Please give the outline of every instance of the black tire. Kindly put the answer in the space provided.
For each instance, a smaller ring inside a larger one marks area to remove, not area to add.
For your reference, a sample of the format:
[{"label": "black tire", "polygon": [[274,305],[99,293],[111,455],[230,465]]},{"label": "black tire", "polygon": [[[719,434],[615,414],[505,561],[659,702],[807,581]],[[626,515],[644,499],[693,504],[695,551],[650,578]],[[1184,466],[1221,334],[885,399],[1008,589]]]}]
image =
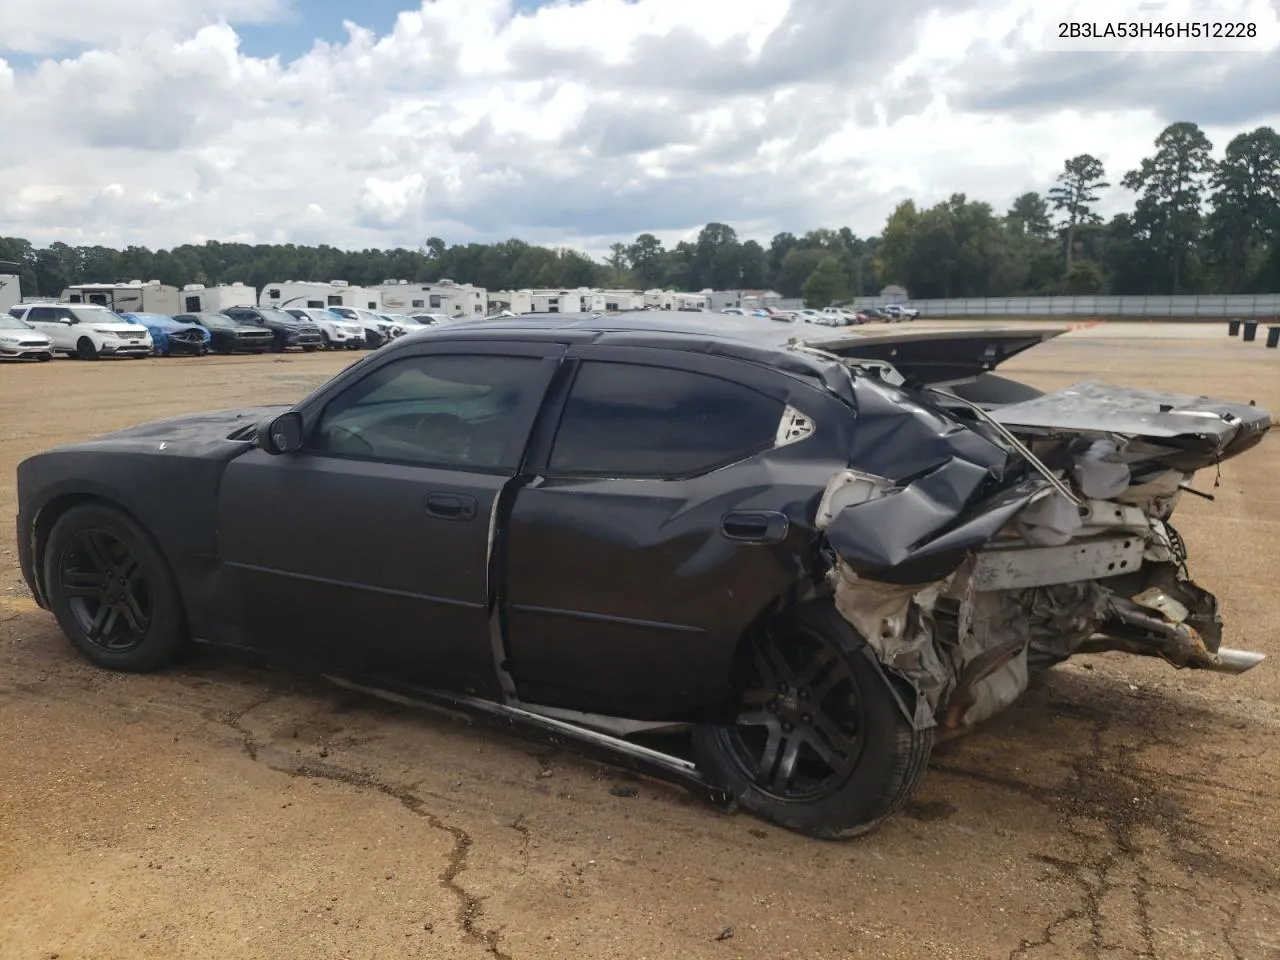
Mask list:
[{"label": "black tire", "polygon": [[[711,781],[728,790],[743,808],[790,830],[822,839],[843,839],[870,831],[890,817],[908,798],[924,774],[934,741],[933,729],[916,730],[908,720],[879,666],[861,649],[865,643],[827,600],[798,605],[766,621],[745,638],[735,659],[731,683],[742,704],[734,724],[698,724],[692,733],[696,764]],[[758,776],[767,759],[767,776]]]},{"label": "black tire", "polygon": [[311,353],[315,352],[321,348],[317,345],[306,345],[302,348],[305,353]]},{"label": "black tire", "polygon": [[184,651],[189,639],[182,604],[171,569],[152,537],[136,522],[117,509],[105,505],[89,504],[74,506],[59,518],[48,535],[43,554],[44,584],[52,612],[74,648],[98,667],[129,672],[150,672],[171,663]]},{"label": "black tire", "polygon": [[78,359],[87,360],[94,360],[98,358],[98,350],[90,338],[86,337],[81,337],[77,342],[75,355]]},{"label": "black tire", "polygon": [[326,351],[335,349],[335,345],[332,341],[328,332],[324,330],[321,331],[323,347]]}]

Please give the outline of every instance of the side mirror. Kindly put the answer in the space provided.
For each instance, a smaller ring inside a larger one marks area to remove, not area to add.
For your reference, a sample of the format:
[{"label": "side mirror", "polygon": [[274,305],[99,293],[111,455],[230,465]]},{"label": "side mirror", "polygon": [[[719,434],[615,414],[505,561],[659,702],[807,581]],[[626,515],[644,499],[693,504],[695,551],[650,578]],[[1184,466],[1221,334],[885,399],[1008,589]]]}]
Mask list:
[{"label": "side mirror", "polygon": [[280,455],[295,452],[302,447],[304,435],[302,415],[293,411],[289,411],[259,425],[257,433],[258,446],[270,455]]}]

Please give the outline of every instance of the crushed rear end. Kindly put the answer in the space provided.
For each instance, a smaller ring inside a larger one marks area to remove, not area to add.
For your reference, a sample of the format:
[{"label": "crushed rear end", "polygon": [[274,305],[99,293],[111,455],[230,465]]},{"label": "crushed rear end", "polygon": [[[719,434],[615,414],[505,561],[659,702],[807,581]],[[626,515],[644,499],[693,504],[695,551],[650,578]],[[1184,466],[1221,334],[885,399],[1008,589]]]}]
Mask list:
[{"label": "crushed rear end", "polygon": [[1225,646],[1217,599],[1191,579],[1186,545],[1170,519],[1183,496],[1198,495],[1192,484],[1198,471],[1216,467],[1260,443],[1272,424],[1268,412],[1249,405],[1086,382],[1048,394],[990,372],[1003,360],[1064,331],[940,331],[908,338],[886,336],[810,345],[842,358],[854,374],[860,437],[846,470],[831,479],[815,520],[826,536],[836,607],[867,641],[887,670],[908,681],[916,696],[908,707],[917,726],[956,729],[977,723],[1007,706],[1025,690],[1030,673],[1081,653],[1115,650],[1162,658],[1174,666],[1240,674],[1265,658]]}]

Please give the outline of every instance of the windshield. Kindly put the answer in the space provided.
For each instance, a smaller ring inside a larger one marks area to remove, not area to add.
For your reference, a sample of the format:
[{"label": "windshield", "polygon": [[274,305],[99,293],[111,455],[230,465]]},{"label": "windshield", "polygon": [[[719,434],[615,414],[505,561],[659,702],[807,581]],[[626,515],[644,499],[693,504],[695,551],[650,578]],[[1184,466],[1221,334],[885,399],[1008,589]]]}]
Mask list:
[{"label": "windshield", "polygon": [[27,331],[34,330],[34,328],[22,321],[7,314],[0,314],[0,330],[20,330]]},{"label": "windshield", "polygon": [[356,309],[356,315],[365,320],[377,323],[380,322],[385,322],[379,315],[371,311]]}]

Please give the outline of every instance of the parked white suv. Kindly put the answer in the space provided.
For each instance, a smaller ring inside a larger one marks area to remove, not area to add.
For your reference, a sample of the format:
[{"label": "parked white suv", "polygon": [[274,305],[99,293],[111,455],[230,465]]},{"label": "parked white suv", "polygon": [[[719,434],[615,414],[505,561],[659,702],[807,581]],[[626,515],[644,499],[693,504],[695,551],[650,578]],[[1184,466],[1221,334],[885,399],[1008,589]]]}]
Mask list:
[{"label": "parked white suv", "polygon": [[899,304],[891,304],[882,309],[894,321],[908,321],[916,319],[919,315],[919,309],[905,307]]},{"label": "parked white suv", "polygon": [[152,356],[153,341],[146,327],[129,323],[108,308],[94,304],[29,304],[18,318],[50,337],[55,353],[64,353],[84,359],[96,359],[106,356],[124,356],[138,358]]},{"label": "parked white suv", "polygon": [[313,308],[287,307],[285,311],[298,319],[312,321],[320,328],[326,349],[351,349],[362,348],[366,345],[364,328],[359,324],[346,319],[328,308]]}]

